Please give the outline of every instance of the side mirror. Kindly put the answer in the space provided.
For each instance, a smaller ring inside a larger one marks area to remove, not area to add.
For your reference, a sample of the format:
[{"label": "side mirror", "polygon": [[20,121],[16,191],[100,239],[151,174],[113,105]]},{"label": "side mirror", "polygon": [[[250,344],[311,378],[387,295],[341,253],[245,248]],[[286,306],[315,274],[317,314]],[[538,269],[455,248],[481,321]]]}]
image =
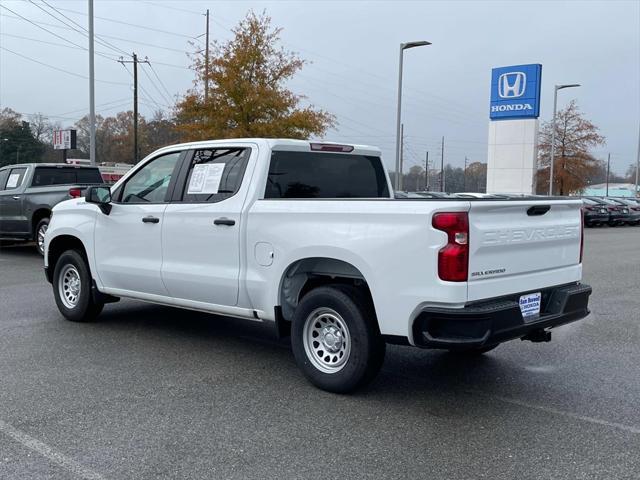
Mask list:
[{"label": "side mirror", "polygon": [[90,186],[87,190],[85,197],[85,202],[96,204],[104,214],[109,215],[111,208],[111,193],[109,187],[101,186]]}]

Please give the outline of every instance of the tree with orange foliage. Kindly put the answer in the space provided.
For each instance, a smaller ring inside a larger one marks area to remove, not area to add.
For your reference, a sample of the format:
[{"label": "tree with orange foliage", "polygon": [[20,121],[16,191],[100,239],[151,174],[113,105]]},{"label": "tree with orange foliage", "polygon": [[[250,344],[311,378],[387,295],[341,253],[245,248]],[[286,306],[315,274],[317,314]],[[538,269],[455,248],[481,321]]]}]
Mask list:
[{"label": "tree with orange foliage", "polygon": [[[305,97],[295,94],[286,88],[286,83],[306,62],[296,55],[278,46],[280,29],[271,27],[271,19],[264,14],[260,15],[251,12],[233,30],[234,38],[221,45],[214,43],[207,76],[204,61],[200,56],[195,59],[193,67],[198,75],[193,87],[176,106],[175,114],[176,126],[184,141],[224,138],[255,137],[266,137],[307,138],[311,135],[321,135],[334,124],[334,116],[311,105],[300,106]],[[208,82],[209,89],[208,100],[204,99],[204,82]]]},{"label": "tree with orange foliage", "polygon": [[[566,108],[558,112],[556,118],[556,146],[555,151],[553,193],[559,195],[565,195],[579,193],[588,185],[589,178],[596,173],[600,162],[589,153],[592,148],[605,144],[605,138],[599,134],[599,128],[584,117],[575,100],[572,100]],[[539,168],[537,174],[537,192],[544,194],[549,190],[549,175],[553,121],[543,123],[539,138]]]}]

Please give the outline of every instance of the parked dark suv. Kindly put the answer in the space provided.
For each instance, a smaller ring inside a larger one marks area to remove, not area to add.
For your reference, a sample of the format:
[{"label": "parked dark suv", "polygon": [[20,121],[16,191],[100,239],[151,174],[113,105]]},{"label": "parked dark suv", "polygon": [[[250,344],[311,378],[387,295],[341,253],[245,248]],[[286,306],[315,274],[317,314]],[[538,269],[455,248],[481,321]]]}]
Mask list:
[{"label": "parked dark suv", "polygon": [[47,229],[53,206],[62,201],[81,196],[87,186],[104,184],[98,167],[58,164],[16,164],[0,168],[0,240],[35,241],[39,252],[44,255],[44,235]]}]

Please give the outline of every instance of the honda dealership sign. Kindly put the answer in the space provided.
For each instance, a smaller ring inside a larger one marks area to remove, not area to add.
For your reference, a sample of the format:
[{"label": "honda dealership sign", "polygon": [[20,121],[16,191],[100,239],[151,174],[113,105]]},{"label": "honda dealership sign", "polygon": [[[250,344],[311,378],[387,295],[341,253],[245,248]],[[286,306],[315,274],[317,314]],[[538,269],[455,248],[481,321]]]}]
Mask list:
[{"label": "honda dealership sign", "polygon": [[538,118],[539,110],[542,66],[538,64],[523,65],[494,68],[492,72],[491,87],[490,120],[508,119]]}]

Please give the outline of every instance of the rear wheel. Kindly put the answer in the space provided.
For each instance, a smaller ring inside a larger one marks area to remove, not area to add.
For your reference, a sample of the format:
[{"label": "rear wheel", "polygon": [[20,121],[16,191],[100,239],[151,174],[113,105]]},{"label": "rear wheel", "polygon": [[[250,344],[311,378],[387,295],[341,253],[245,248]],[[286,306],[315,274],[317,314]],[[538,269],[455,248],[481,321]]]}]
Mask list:
[{"label": "rear wheel", "polygon": [[83,322],[91,321],[100,314],[105,304],[94,301],[91,290],[92,283],[89,268],[83,256],[77,250],[68,250],[60,256],[55,266],[53,278],[53,289],[55,300],[59,310],[65,318],[72,321]]},{"label": "rear wheel", "polygon": [[297,364],[309,381],[321,389],[338,393],[347,393],[367,384],[376,376],[383,362],[385,351],[385,344],[378,330],[375,314],[369,299],[357,289],[349,286],[336,285],[316,288],[303,297],[294,314],[291,335],[292,347]]},{"label": "rear wheel", "polygon": [[35,229],[34,235],[34,239],[36,243],[36,248],[41,255],[44,256],[44,238],[49,225],[50,219],[48,218],[42,218],[38,223]]}]

